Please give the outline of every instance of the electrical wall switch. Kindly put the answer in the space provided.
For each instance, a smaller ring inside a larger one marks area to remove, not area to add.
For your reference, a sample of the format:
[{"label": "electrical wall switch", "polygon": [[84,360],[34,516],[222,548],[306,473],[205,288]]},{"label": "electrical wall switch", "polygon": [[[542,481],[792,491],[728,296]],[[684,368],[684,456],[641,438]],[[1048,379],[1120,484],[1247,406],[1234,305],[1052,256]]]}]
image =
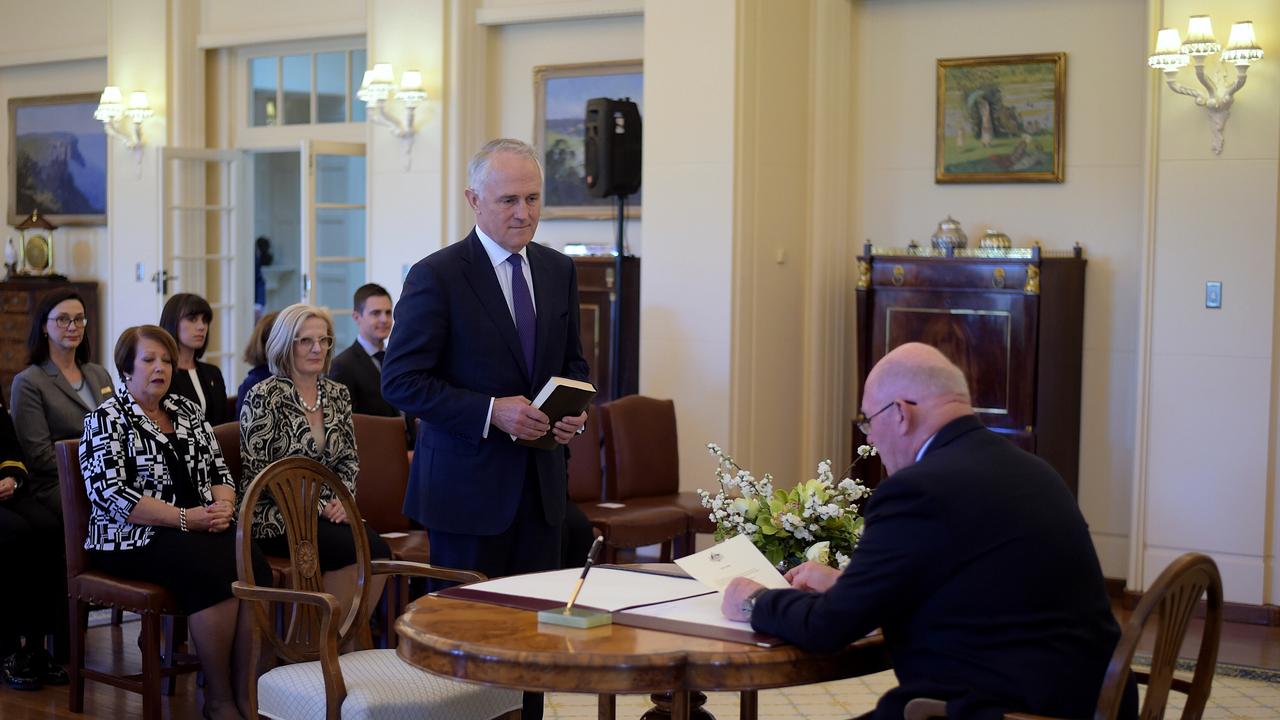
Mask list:
[{"label": "electrical wall switch", "polygon": [[1222,305],[1222,283],[1219,281],[1207,281],[1205,288],[1205,307],[1212,309],[1220,309]]}]

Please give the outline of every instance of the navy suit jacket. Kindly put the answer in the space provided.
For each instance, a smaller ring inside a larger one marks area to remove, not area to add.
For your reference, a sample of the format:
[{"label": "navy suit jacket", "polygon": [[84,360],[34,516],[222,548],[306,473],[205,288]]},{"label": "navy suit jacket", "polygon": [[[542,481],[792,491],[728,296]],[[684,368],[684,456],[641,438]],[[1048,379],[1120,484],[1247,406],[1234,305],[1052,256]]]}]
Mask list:
[{"label": "navy suit jacket", "polygon": [[473,230],[465,240],[432,253],[411,268],[395,311],[395,323],[382,368],[382,396],[398,409],[421,420],[403,512],[429,529],[457,534],[496,535],[507,529],[513,521],[532,457],[547,523],[561,525],[567,496],[566,454],[563,447],[538,451],[515,443],[508,434],[493,426],[482,439],[490,398],[521,395],[531,399],[552,375],[585,380],[589,370],[581,349],[576,270],[571,258],[533,242],[526,247],[537,316],[533,377],[529,377],[514,323],[486,250]]},{"label": "navy suit jacket", "polygon": [[783,637],[806,649],[828,652],[882,627],[900,686],[882,697],[874,717],[901,719],[906,701],[917,696],[947,699],[949,718],[999,717],[1003,709],[1061,717],[1092,717],[1106,668],[1120,634],[1106,595],[1101,568],[1086,524],[1063,480],[1048,464],[984,428],[975,416],[954,420],[939,431],[920,461],[893,474],[876,489],[865,507],[865,533],[846,570],[825,594],[776,589],[760,595],[751,619],[754,629]]}]

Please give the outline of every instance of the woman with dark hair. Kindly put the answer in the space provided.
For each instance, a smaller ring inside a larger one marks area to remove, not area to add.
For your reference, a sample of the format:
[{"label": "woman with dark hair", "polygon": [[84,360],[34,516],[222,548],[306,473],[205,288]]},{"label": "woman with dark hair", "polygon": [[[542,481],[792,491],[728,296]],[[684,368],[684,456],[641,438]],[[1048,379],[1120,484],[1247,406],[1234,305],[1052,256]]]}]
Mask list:
[{"label": "woman with dark hair", "polygon": [[105,368],[89,361],[88,323],[83,299],[70,288],[55,291],[43,297],[36,309],[28,339],[29,366],[14,378],[11,390],[12,416],[25,457],[30,478],[28,491],[61,519],[61,505],[54,445],[57,441],[80,437],[85,416],[113,394],[111,380]]},{"label": "woman with dark hair", "polygon": [[[159,584],[171,593],[187,620],[206,679],[203,717],[229,720],[242,717],[248,706],[246,691],[254,676],[249,666],[252,619],[248,607],[233,596],[231,585],[238,577],[234,522],[236,489],[211,428],[199,407],[188,399],[169,392],[179,350],[170,334],[153,324],[126,329],[118,341],[113,355],[122,383],[117,394],[85,418],[78,456],[91,509],[85,546],[98,569],[123,578]],[[271,570],[255,544],[251,553],[254,577],[269,581]]]},{"label": "woman with dark hair", "polygon": [[170,393],[191,399],[201,409],[210,425],[218,425],[234,419],[228,416],[225,380],[219,367],[201,361],[207,347],[209,328],[212,321],[212,308],[202,296],[189,293],[179,293],[168,299],[162,311],[160,325],[176,340],[178,348],[177,366],[172,379]]},{"label": "woman with dark hair", "polygon": [[266,344],[278,315],[279,311],[272,311],[262,316],[257,323],[252,331],[244,352],[243,359],[251,368],[243,382],[239,386],[237,395],[235,420],[240,417],[246,395],[251,388],[271,376],[266,353]]}]

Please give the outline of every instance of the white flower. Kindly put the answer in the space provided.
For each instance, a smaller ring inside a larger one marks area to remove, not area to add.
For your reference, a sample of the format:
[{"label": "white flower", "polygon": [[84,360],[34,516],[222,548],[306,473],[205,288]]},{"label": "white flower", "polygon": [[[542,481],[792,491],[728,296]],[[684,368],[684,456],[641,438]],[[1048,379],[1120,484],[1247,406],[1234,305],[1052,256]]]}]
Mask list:
[{"label": "white flower", "polygon": [[837,563],[837,569],[844,570],[852,558],[837,550],[835,554]]},{"label": "white flower", "polygon": [[817,562],[824,564],[829,564],[830,560],[830,541],[822,541],[812,544],[805,552],[805,556],[806,560]]},{"label": "white flower", "polygon": [[863,444],[858,447],[857,453],[860,458],[865,458],[877,455],[877,451],[875,447],[871,445]]}]

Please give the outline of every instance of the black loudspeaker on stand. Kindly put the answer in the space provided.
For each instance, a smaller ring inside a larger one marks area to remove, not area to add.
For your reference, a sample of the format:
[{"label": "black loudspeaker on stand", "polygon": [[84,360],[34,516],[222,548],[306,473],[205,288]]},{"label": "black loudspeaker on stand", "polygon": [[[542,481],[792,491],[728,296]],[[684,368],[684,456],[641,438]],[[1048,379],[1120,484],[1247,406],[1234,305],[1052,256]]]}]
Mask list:
[{"label": "black loudspeaker on stand", "polygon": [[621,395],[621,338],[623,285],[624,229],[626,196],[638,192],[641,184],[642,124],[638,106],[629,99],[592,98],[587,101],[585,119],[584,156],[584,171],[588,194],[595,197],[617,196],[617,218],[615,248],[615,288],[611,305],[612,314],[610,349],[612,387],[610,397],[616,399]]}]

